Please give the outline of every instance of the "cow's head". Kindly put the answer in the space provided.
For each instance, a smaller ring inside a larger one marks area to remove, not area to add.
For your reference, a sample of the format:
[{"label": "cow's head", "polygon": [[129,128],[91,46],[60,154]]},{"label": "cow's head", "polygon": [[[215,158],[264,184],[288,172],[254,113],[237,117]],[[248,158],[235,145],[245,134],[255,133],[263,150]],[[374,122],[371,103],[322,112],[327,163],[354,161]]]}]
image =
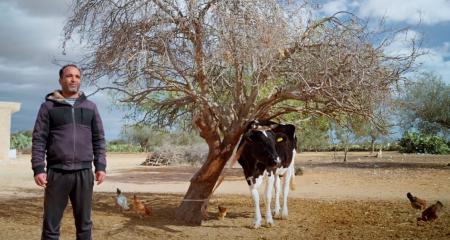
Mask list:
[{"label": "cow's head", "polygon": [[254,159],[257,159],[257,167],[269,170],[279,167],[281,163],[280,157],[278,155],[276,149],[276,134],[272,131],[271,126],[262,125],[253,123],[244,135],[244,140],[247,148],[250,152]]}]

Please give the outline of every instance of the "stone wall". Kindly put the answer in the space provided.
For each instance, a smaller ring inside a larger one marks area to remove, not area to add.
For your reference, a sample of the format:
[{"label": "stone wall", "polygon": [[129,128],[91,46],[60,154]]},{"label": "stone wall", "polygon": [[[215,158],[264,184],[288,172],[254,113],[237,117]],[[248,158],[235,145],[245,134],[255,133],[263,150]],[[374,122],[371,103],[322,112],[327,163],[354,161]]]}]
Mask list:
[{"label": "stone wall", "polygon": [[0,102],[0,160],[7,160],[9,157],[10,144],[11,124],[11,114],[20,110],[21,103],[12,102]]}]

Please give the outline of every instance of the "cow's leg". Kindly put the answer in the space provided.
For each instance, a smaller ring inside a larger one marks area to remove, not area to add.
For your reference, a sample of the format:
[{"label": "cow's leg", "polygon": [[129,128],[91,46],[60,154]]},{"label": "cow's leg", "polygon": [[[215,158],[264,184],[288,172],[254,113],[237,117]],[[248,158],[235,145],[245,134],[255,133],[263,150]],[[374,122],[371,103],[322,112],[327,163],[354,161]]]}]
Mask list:
[{"label": "cow's leg", "polygon": [[274,216],[276,218],[280,218],[280,208],[281,210],[280,203],[280,193],[281,187],[280,176],[277,174],[276,173],[274,177],[275,193],[275,199]]},{"label": "cow's leg", "polygon": [[294,169],[293,164],[291,164],[284,176],[283,179],[283,203],[281,219],[287,219],[288,217],[288,208],[287,204],[289,189],[290,186],[289,186],[291,178],[294,173]]},{"label": "cow's leg", "polygon": [[274,223],[271,210],[271,204],[272,194],[274,182],[274,174],[272,173],[268,178],[265,189],[265,199],[264,197],[266,208],[266,220],[267,226],[271,227],[272,225],[273,227]]},{"label": "cow's leg", "polygon": [[261,225],[262,218],[260,209],[259,198],[259,194],[258,189],[260,186],[262,182],[263,178],[263,176],[259,176],[256,180],[256,182],[250,186],[250,191],[254,202],[255,210],[255,215],[253,225],[254,228],[259,228]]}]

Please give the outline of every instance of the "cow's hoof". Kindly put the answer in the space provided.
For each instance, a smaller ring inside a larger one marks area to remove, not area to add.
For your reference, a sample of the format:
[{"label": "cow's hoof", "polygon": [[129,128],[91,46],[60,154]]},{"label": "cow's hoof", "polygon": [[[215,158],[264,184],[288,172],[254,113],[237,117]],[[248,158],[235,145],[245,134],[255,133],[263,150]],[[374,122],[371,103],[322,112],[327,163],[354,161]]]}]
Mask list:
[{"label": "cow's hoof", "polygon": [[257,229],[261,227],[261,224],[259,223],[254,223],[252,227],[253,229]]},{"label": "cow's hoof", "polygon": [[287,220],[288,218],[288,214],[286,213],[287,214],[282,214],[281,217],[282,220]]},{"label": "cow's hoof", "polygon": [[280,212],[273,211],[275,212],[273,214],[274,218],[279,219],[281,218]]},{"label": "cow's hoof", "polygon": [[266,223],[267,225],[267,227],[271,227],[274,226],[274,223],[273,219],[267,219]]}]

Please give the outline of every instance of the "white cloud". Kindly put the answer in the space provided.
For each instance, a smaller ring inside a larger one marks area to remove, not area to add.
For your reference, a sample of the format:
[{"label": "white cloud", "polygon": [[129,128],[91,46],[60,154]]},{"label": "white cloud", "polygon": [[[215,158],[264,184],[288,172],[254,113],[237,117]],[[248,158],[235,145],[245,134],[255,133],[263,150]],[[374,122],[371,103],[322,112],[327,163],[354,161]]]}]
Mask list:
[{"label": "white cloud", "polygon": [[[419,66],[418,71],[432,71],[442,76],[444,81],[450,84],[450,42],[444,42],[440,45],[435,47],[423,48],[421,49],[425,54],[418,57],[415,63]],[[408,55],[411,50],[411,41],[414,39],[420,41],[423,37],[421,33],[414,31],[410,30],[405,32],[398,34],[394,37],[393,42],[385,49],[385,53],[389,55]]]},{"label": "white cloud", "polygon": [[381,18],[385,17],[387,21],[398,22],[406,22],[410,24],[415,24],[422,23],[430,25],[450,21],[450,0],[410,0],[406,2],[405,1],[385,0],[364,0],[360,1],[350,0],[333,0],[324,2],[319,12],[326,15],[330,15],[340,11],[348,11],[357,13],[358,16],[364,18]]},{"label": "white cloud", "polygon": [[67,15],[70,5],[71,0],[56,0],[58,1],[52,0],[2,0],[2,2],[10,5],[17,9],[19,9],[29,15],[41,17],[53,17],[55,16],[62,17]]},{"label": "white cloud", "polygon": [[421,33],[411,30],[406,30],[408,31],[403,31],[396,34],[393,38],[391,43],[385,48],[385,52],[389,55],[402,55],[409,54],[411,50],[412,45],[414,41],[417,42],[421,41],[423,37]]},{"label": "white cloud", "polygon": [[49,63],[48,59],[61,54],[61,32],[64,22],[64,17],[39,17],[28,15],[23,11],[5,3],[0,3],[0,7],[2,10],[0,17],[0,59],[6,59],[11,62],[16,62],[38,64]]},{"label": "white cloud", "polygon": [[446,57],[450,57],[450,42],[443,42],[442,47],[440,47],[440,51],[439,52],[443,53],[443,56]]},{"label": "white cloud", "polygon": [[367,0],[361,2],[358,15],[362,17],[386,17],[387,20],[401,22],[403,21],[412,24],[416,24],[420,22],[427,24],[435,24],[441,22],[450,21],[450,1],[446,0],[410,0],[406,2],[405,1],[385,0]]},{"label": "white cloud", "polygon": [[450,56],[450,53],[447,47],[447,52],[442,50],[446,47],[444,46],[442,47],[426,49],[428,52],[428,54],[419,57],[417,60],[418,63],[422,64],[422,69],[428,71],[432,71],[442,76],[442,79],[448,84],[450,84],[450,59],[446,58],[446,57]]},{"label": "white cloud", "polygon": [[327,15],[331,15],[337,12],[342,11],[348,11],[349,3],[347,0],[336,0],[334,1],[328,1],[327,3],[323,4],[320,10],[322,12]]}]

